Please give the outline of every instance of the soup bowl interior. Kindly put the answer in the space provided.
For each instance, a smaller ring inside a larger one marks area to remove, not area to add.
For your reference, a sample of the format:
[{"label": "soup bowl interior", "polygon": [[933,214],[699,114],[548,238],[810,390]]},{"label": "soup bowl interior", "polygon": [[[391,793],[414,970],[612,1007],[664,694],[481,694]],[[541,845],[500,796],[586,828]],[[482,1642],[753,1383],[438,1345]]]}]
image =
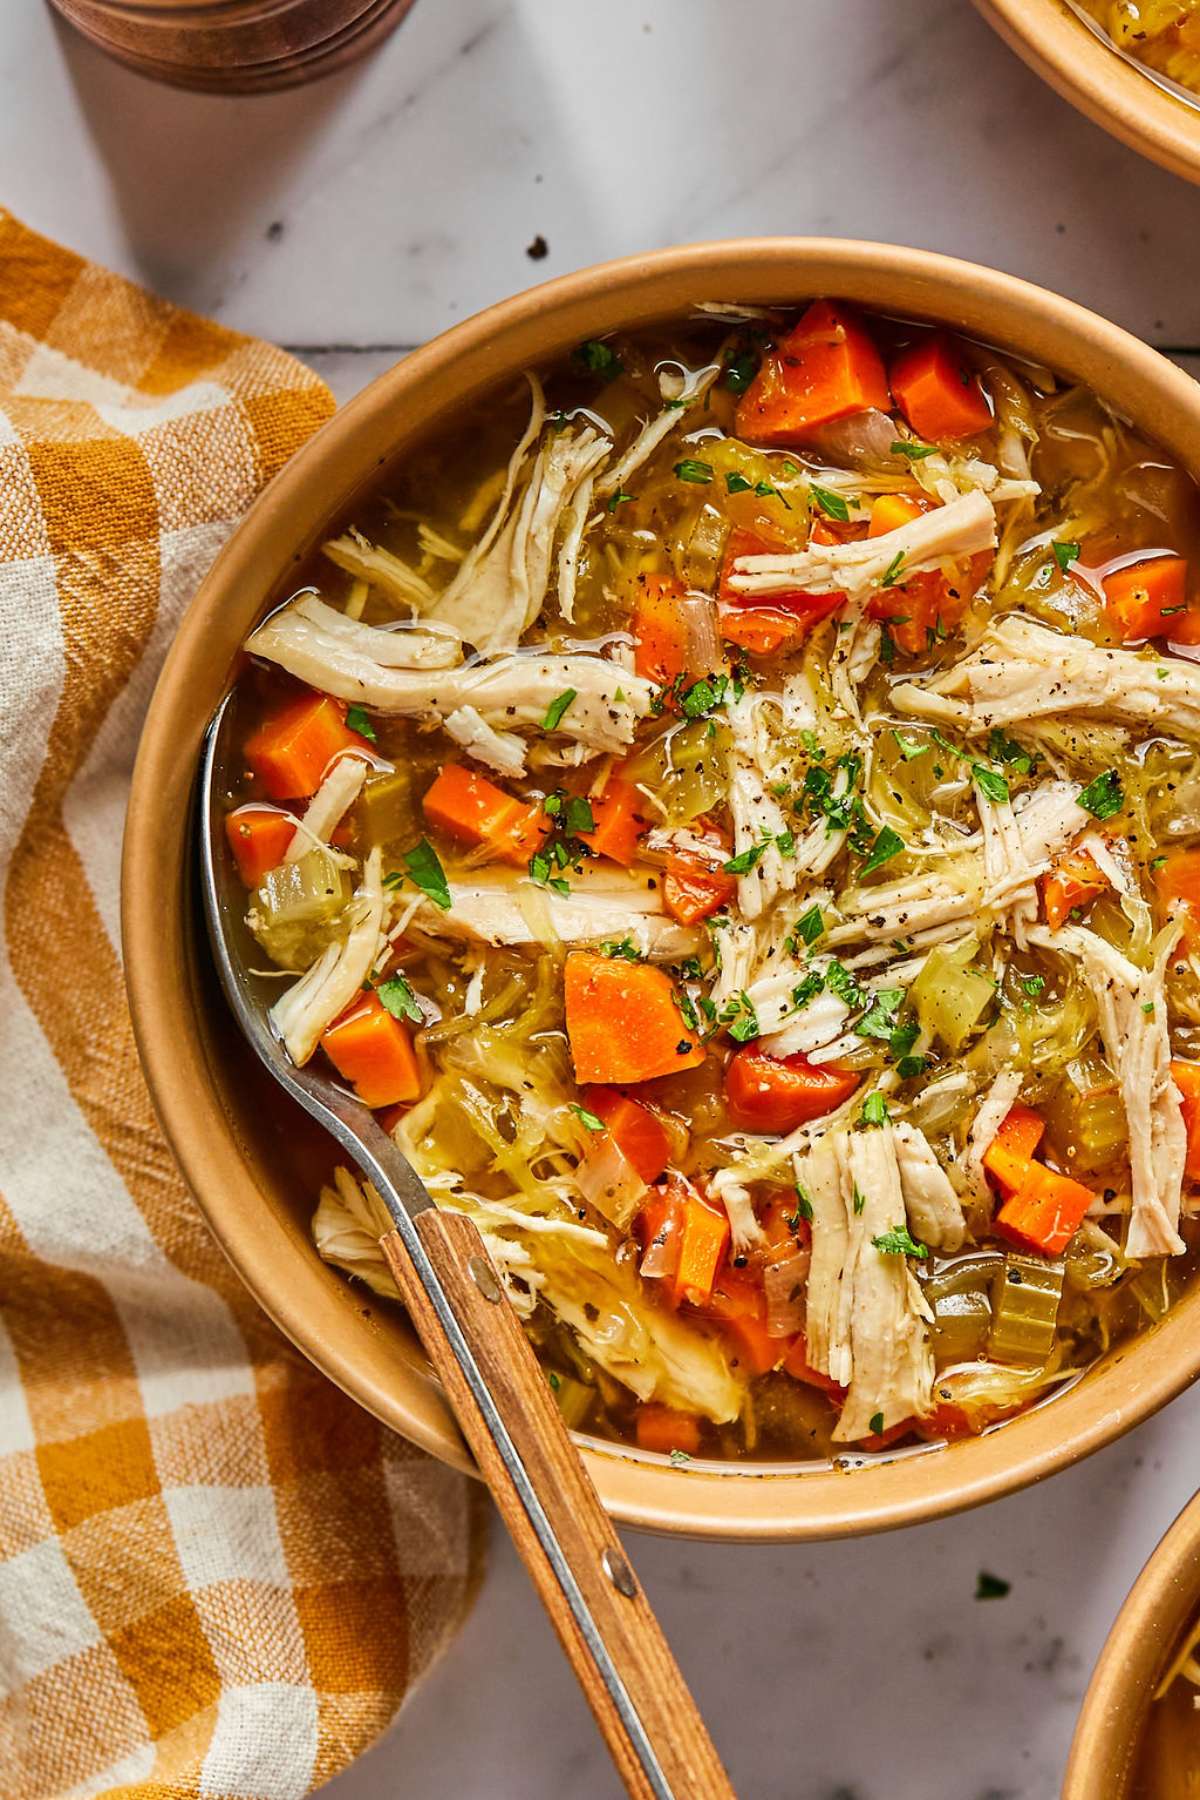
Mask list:
[{"label": "soup bowl interior", "polygon": [[1191,181],[1200,183],[1200,95],[1195,106],[1159,83],[1154,75],[1117,51],[1084,21],[1066,0],[975,0],[977,8],[1017,54],[1071,104],[1128,146]]},{"label": "soup bowl interior", "polygon": [[[1191,380],[1149,348],[1079,307],[1011,278],[919,251],[825,240],[761,240],[679,248],[588,270],[530,291],[456,327],[371,384],[299,453],[256,503],[205,579],[171,649],[148,715],[133,784],[125,842],[122,919],[133,1020],[149,1084],[166,1136],[215,1235],[266,1311],[316,1364],[386,1424],[449,1462],[469,1466],[461,1440],[402,1312],[320,1262],[308,1233],[317,1176],[330,1162],[325,1140],[276,1094],[236,1035],[209,962],[196,901],[189,804],[204,725],[235,675],[241,642],[262,611],[287,595],[297,567],[357,499],[386,478],[390,464],[496,385],[587,338],[687,315],[699,301],[787,305],[829,293],[877,310],[946,324],[1090,385],[1191,472],[1200,476],[1200,396]],[[1178,1392],[1200,1368],[1200,1291],[1191,1288],[1159,1325],[1115,1349],[1065,1393],[974,1439],[822,1464],[701,1464],[673,1468],[666,1459],[583,1437],[580,1441],[602,1497],[618,1520],[648,1528],[716,1537],[824,1538],[905,1524],[993,1498],[1063,1467],[1118,1435]]]},{"label": "soup bowl interior", "polygon": [[[1063,1800],[1090,1800],[1101,1794],[1108,1800],[1130,1800],[1137,1790],[1139,1758],[1156,1689],[1200,1612],[1200,1496],[1188,1505],[1155,1549],[1121,1609],[1101,1653],[1087,1691],[1072,1744],[1063,1790]],[[1188,1791],[1182,1769],[1178,1793]]]}]

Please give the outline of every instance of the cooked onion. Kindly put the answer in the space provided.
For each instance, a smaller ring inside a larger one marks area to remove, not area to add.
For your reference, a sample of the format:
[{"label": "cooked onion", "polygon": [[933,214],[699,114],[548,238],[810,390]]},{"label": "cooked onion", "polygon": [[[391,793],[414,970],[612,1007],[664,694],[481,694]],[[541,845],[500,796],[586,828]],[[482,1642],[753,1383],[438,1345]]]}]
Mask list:
[{"label": "cooked onion", "polygon": [[828,424],[813,435],[813,442],[823,455],[858,469],[891,465],[896,461],[891,448],[898,436],[895,422],[882,411],[869,409]]},{"label": "cooked onion", "polygon": [[610,1222],[622,1230],[628,1224],[646,1192],[646,1184],[609,1133],[605,1132],[589,1147],[587,1155],[579,1162],[575,1173],[576,1183],[586,1199]]},{"label": "cooked onion", "polygon": [[719,671],[724,663],[717,623],[717,612],[714,602],[706,596],[690,593],[675,602],[676,608],[683,617],[687,633],[684,667],[699,674]]},{"label": "cooked onion", "polygon": [[764,1290],[767,1307],[767,1333],[772,1338],[790,1337],[804,1327],[806,1312],[806,1286],[812,1254],[807,1247],[798,1247],[786,1259],[768,1266],[764,1272]]},{"label": "cooked onion", "polygon": [[669,1279],[674,1276],[678,1267],[681,1243],[680,1232],[674,1216],[668,1213],[664,1217],[663,1225],[647,1245],[640,1266],[641,1276],[651,1279]]}]

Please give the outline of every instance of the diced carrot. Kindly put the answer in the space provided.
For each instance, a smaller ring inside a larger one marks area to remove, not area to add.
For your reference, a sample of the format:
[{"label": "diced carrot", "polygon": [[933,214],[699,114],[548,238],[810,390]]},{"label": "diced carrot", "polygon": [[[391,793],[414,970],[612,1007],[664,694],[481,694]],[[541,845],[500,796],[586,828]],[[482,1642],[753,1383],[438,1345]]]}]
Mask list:
[{"label": "diced carrot", "polygon": [[719,1321],[723,1331],[731,1341],[735,1361],[755,1375],[767,1373],[781,1363],[790,1346],[790,1339],[771,1337],[767,1327],[765,1299],[761,1287],[727,1267],[718,1274],[707,1310],[709,1315]]},{"label": "diced carrot", "polygon": [[690,925],[711,916],[729,903],[737,891],[737,878],[727,874],[719,867],[691,851],[672,851],[668,853],[663,882],[663,900],[666,910],[680,923]]},{"label": "diced carrot", "polygon": [[427,823],[464,843],[486,847],[493,858],[523,867],[542,844],[550,828],[538,805],[515,798],[484,776],[459,764],[445,765],[421,800]]},{"label": "diced carrot", "polygon": [[935,442],[965,438],[990,430],[994,419],[977,375],[968,368],[957,345],[944,334],[935,333],[901,354],[892,366],[889,379],[896,401],[915,432],[924,439]]},{"label": "diced carrot", "polygon": [[352,747],[368,749],[367,739],[345,726],[346,707],[330,696],[309,692],[298,697],[267,718],[247,740],[243,752],[248,766],[261,781],[270,799],[279,800],[306,797],[316,792],[331,760],[340,752]]},{"label": "diced carrot", "polygon": [[227,815],[225,822],[227,840],[235,858],[241,879],[248,888],[256,888],[268,872],[280,864],[296,830],[295,820],[286,814],[271,810],[244,807]]},{"label": "diced carrot", "polygon": [[595,830],[579,833],[580,838],[597,853],[627,867],[636,857],[640,837],[648,829],[649,821],[643,811],[643,798],[636,786],[614,772],[610,777],[600,797],[591,804]]},{"label": "diced carrot", "polygon": [[[771,595],[768,601],[753,600],[734,589],[730,581],[735,561],[742,557],[778,553],[788,546],[745,528],[736,528],[729,535],[718,587],[721,635],[756,654],[769,654],[786,645],[790,648],[799,643],[823,620],[846,603],[845,593],[816,594],[798,588]],[[809,533],[813,542],[838,541],[818,519]]]},{"label": "diced carrot", "polygon": [[321,1045],[341,1076],[352,1085],[359,1098],[369,1107],[378,1108],[415,1100],[420,1095],[420,1074],[410,1035],[405,1024],[388,1012],[374,991],[354,1001],[322,1034]]},{"label": "diced carrot", "polygon": [[1182,929],[1185,945],[1191,951],[1200,950],[1200,849],[1182,849],[1170,852],[1153,874],[1160,903],[1169,918],[1177,918]]},{"label": "diced carrot", "polygon": [[983,1156],[983,1167],[997,1179],[1006,1194],[1018,1190],[1026,1180],[1033,1155],[1044,1134],[1044,1121],[1036,1111],[1017,1102],[1010,1108]]},{"label": "diced carrot", "polygon": [[790,648],[803,641],[817,621],[815,617],[789,613],[769,605],[730,606],[722,604],[719,608],[719,626],[722,638],[755,656],[770,656],[785,647]]},{"label": "diced carrot", "polygon": [[932,507],[932,502],[919,500],[915,497],[894,493],[886,493],[878,496],[872,504],[868,529],[868,538],[875,538],[910,523]]},{"label": "diced carrot", "polygon": [[647,573],[637,576],[637,593],[633,610],[632,629],[635,639],[635,671],[660,687],[668,687],[680,676],[688,672],[688,631],[686,617],[679,604],[685,596],[684,586],[673,576]]},{"label": "diced carrot", "polygon": [[786,1134],[802,1123],[827,1114],[848,1099],[860,1083],[861,1076],[832,1064],[812,1065],[802,1053],[777,1059],[749,1044],[736,1051],[725,1069],[724,1090],[727,1108],[734,1123],[743,1130]]},{"label": "diced carrot", "polygon": [[673,1177],[667,1183],[682,1189],[683,1218],[679,1261],[674,1280],[675,1302],[685,1299],[698,1306],[706,1306],[711,1297],[714,1283],[729,1245],[730,1231],[727,1215],[708,1206],[681,1177]]},{"label": "diced carrot", "polygon": [[1189,571],[1187,561],[1177,554],[1159,554],[1127,564],[1105,576],[1103,580],[1105,611],[1116,635],[1127,643],[1163,636],[1181,641],[1193,641],[1186,637],[1180,638],[1187,612]]},{"label": "diced carrot", "polygon": [[[928,649],[931,639],[953,630],[961,621],[973,592],[986,569],[989,557],[972,558],[964,570],[956,567],[950,574],[940,570],[920,571],[905,582],[878,590],[869,601],[868,616],[886,623],[896,644],[905,654],[917,655]],[[931,508],[929,502],[909,496],[889,494],[879,496],[873,504],[868,535],[875,538],[903,526]]]},{"label": "diced carrot", "polygon": [[632,1085],[698,1066],[706,1057],[697,1032],[684,1023],[675,986],[664,972],[653,965],[576,950],[566,957],[564,976],[566,1024],[577,1081],[616,1085]]},{"label": "diced carrot", "polygon": [[995,1231],[1019,1246],[1052,1255],[1060,1254],[1075,1233],[1096,1196],[1090,1188],[1035,1161],[1030,1161],[1025,1183],[1005,1200],[995,1218]]},{"label": "diced carrot", "polygon": [[657,1403],[642,1403],[637,1406],[635,1423],[636,1439],[639,1447],[665,1454],[673,1451],[692,1456],[698,1454],[701,1443],[701,1425],[697,1416],[680,1412]]},{"label": "diced carrot", "polygon": [[1188,1180],[1200,1182],[1200,1064],[1175,1059],[1170,1066],[1171,1076],[1181,1096],[1181,1107],[1187,1134],[1187,1148],[1185,1173]]},{"label": "diced carrot", "polygon": [[1090,853],[1080,848],[1063,853],[1049,873],[1042,878],[1042,897],[1046,920],[1052,929],[1060,929],[1075,909],[1086,905],[1104,891],[1109,883]]},{"label": "diced carrot", "polygon": [[593,1085],[583,1089],[582,1104],[604,1123],[610,1135],[641,1178],[649,1185],[659,1179],[670,1160],[671,1140],[660,1118],[652,1108],[610,1087]]},{"label": "diced carrot", "polygon": [[754,443],[779,444],[803,442],[823,425],[867,409],[890,410],[891,397],[883,361],[866,327],[848,305],[821,299],[811,304],[792,331],[768,354],[736,409],[736,434]]},{"label": "diced carrot", "polygon": [[661,1298],[672,1307],[676,1304],[674,1279],[682,1233],[684,1210],[682,1189],[675,1184],[666,1183],[650,1188],[634,1223],[645,1253],[654,1248],[663,1251],[664,1264],[659,1275],[653,1278]]},{"label": "diced carrot", "polygon": [[794,1379],[827,1393],[832,1399],[844,1400],[847,1389],[828,1376],[811,1367],[807,1359],[807,1345],[804,1333],[800,1333],[793,1340],[782,1365],[785,1372]]}]

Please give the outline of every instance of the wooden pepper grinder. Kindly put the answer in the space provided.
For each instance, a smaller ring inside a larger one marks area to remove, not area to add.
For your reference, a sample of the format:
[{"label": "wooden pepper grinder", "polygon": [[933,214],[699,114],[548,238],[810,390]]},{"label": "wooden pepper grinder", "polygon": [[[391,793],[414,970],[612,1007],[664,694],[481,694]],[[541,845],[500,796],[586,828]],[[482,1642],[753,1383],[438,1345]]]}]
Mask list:
[{"label": "wooden pepper grinder", "polygon": [[336,71],[379,44],[402,20],[414,0],[206,0],[50,0],[62,16],[94,44],[143,74],[178,86],[214,92],[255,93],[290,87]]}]

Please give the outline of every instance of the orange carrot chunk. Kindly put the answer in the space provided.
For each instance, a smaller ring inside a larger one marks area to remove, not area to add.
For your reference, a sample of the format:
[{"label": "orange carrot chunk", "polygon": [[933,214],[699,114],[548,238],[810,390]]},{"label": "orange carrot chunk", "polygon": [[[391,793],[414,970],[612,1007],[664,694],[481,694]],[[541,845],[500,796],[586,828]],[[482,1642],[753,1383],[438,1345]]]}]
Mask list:
[{"label": "orange carrot chunk", "polygon": [[267,718],[247,740],[243,751],[247,764],[273,800],[307,797],[315,793],[332,758],[350,747],[369,748],[366,739],[345,725],[345,706],[329,696],[307,692]]},{"label": "orange carrot chunk", "polygon": [[779,444],[802,442],[823,425],[867,409],[890,410],[891,400],[885,368],[872,338],[853,309],[841,303],[819,299],[808,308],[792,331],[768,355],[736,408],[736,434],[756,443]]},{"label": "orange carrot chunk", "polygon": [[945,335],[937,332],[901,354],[893,365],[889,376],[896,401],[915,432],[924,439],[935,442],[965,438],[987,431],[993,424],[992,413],[977,376],[967,366],[957,345]]},{"label": "orange carrot chunk", "polygon": [[636,857],[640,837],[648,829],[649,821],[642,810],[643,799],[636,786],[619,775],[612,774],[600,797],[592,803],[593,831],[579,833],[580,839],[597,853],[627,867]]},{"label": "orange carrot chunk", "polygon": [[677,1303],[685,1299],[698,1306],[707,1305],[730,1242],[730,1228],[726,1214],[709,1207],[681,1177],[673,1177],[668,1185],[682,1192],[683,1209],[679,1260],[674,1279],[674,1296]]},{"label": "orange carrot chunk", "polygon": [[578,1083],[632,1085],[700,1065],[706,1056],[697,1033],[685,1024],[675,988],[666,973],[654,966],[577,950],[567,955],[564,972],[566,1026]]},{"label": "orange carrot chunk", "polygon": [[550,828],[538,805],[515,798],[477,772],[455,763],[443,768],[423,798],[422,807],[429,825],[464,843],[486,847],[492,859],[524,866],[542,843]]},{"label": "orange carrot chunk", "polygon": [[657,1403],[642,1403],[637,1406],[635,1424],[636,1439],[639,1447],[665,1454],[675,1452],[689,1456],[698,1454],[701,1443],[701,1426],[697,1416],[680,1412]]},{"label": "orange carrot chunk", "polygon": [[248,888],[256,888],[268,872],[280,864],[296,830],[295,820],[285,814],[267,809],[254,809],[247,807],[226,815],[225,826],[227,840],[234,856],[241,879]]},{"label": "orange carrot chunk", "polygon": [[780,1059],[771,1056],[749,1044],[735,1052],[727,1066],[724,1079],[725,1100],[731,1119],[741,1129],[782,1134],[829,1112],[846,1101],[859,1085],[860,1076],[830,1064],[812,1065],[802,1053]]},{"label": "orange carrot chunk", "polygon": [[338,1071],[368,1107],[378,1108],[418,1099],[421,1086],[419,1070],[408,1028],[388,1011],[373,991],[354,1001],[349,1008],[322,1033],[321,1046]]},{"label": "orange carrot chunk", "polygon": [[706,1312],[721,1324],[724,1333],[730,1341],[734,1363],[755,1375],[767,1373],[783,1362],[792,1340],[770,1336],[767,1323],[765,1298],[761,1287],[727,1266],[718,1274]]},{"label": "orange carrot chunk", "polygon": [[[869,616],[887,624],[897,646],[906,654],[917,655],[927,650],[932,640],[954,629],[962,620],[972,592],[985,571],[988,559],[985,555],[947,573],[937,570],[916,572],[907,581],[875,592],[867,608]],[[931,502],[911,496],[891,494],[879,496],[872,505],[868,536],[877,537],[905,525],[930,509]]]},{"label": "orange carrot chunk", "polygon": [[1109,882],[1087,850],[1076,849],[1063,854],[1049,873],[1042,878],[1042,898],[1047,923],[1054,929],[1060,929],[1075,909],[1085,906],[1104,891]]},{"label": "orange carrot chunk", "polygon": [[1181,849],[1170,853],[1153,874],[1160,903],[1168,917],[1177,918],[1182,929],[1184,943],[1189,951],[1200,950],[1200,849]]},{"label": "orange carrot chunk", "polygon": [[1027,1178],[1033,1156],[1044,1134],[1044,1121],[1036,1111],[1018,1102],[1009,1110],[983,1157],[983,1166],[1000,1184],[1006,1193],[1019,1189]]},{"label": "orange carrot chunk", "polygon": [[[845,593],[815,594],[798,588],[771,595],[769,602],[755,602],[731,586],[730,579],[737,558],[778,553],[789,546],[742,527],[732,530],[728,540],[718,588],[720,629],[723,637],[760,656],[800,643],[824,619],[845,604]],[[811,533],[814,542],[832,541],[818,520]]]},{"label": "orange carrot chunk", "polygon": [[1185,634],[1184,621],[1187,613],[1188,565],[1184,557],[1174,554],[1160,554],[1129,563],[1105,576],[1103,581],[1105,612],[1114,631],[1125,643],[1163,636],[1181,641],[1191,641]]},{"label": "orange carrot chunk", "polygon": [[806,1337],[800,1332],[793,1340],[782,1365],[785,1372],[795,1380],[823,1391],[832,1398],[840,1401],[845,1399],[847,1389],[828,1376],[816,1370],[808,1363]]},{"label": "orange carrot chunk", "polygon": [[737,879],[695,853],[687,851],[670,851],[668,855],[663,882],[663,900],[667,911],[680,923],[690,925],[708,917],[728,905],[736,893]]},{"label": "orange carrot chunk", "polygon": [[1181,1107],[1187,1134],[1187,1148],[1185,1175],[1189,1181],[1200,1181],[1200,1064],[1175,1059],[1170,1066],[1171,1076],[1181,1096]]},{"label": "orange carrot chunk", "polygon": [[658,1114],[650,1107],[610,1087],[593,1085],[583,1089],[582,1105],[601,1120],[618,1147],[644,1182],[648,1185],[658,1180],[670,1160],[671,1140]]},{"label": "orange carrot chunk", "polygon": [[1095,1197],[1090,1188],[1035,1161],[1030,1161],[1024,1183],[1006,1199],[996,1216],[995,1225],[997,1232],[1019,1246],[1052,1255],[1062,1252],[1080,1225]]},{"label": "orange carrot chunk", "polygon": [[685,598],[685,588],[674,576],[642,574],[638,579],[631,629],[636,639],[635,654],[635,672],[661,687],[668,687],[681,675],[687,672],[688,630],[686,616],[679,603]]}]

